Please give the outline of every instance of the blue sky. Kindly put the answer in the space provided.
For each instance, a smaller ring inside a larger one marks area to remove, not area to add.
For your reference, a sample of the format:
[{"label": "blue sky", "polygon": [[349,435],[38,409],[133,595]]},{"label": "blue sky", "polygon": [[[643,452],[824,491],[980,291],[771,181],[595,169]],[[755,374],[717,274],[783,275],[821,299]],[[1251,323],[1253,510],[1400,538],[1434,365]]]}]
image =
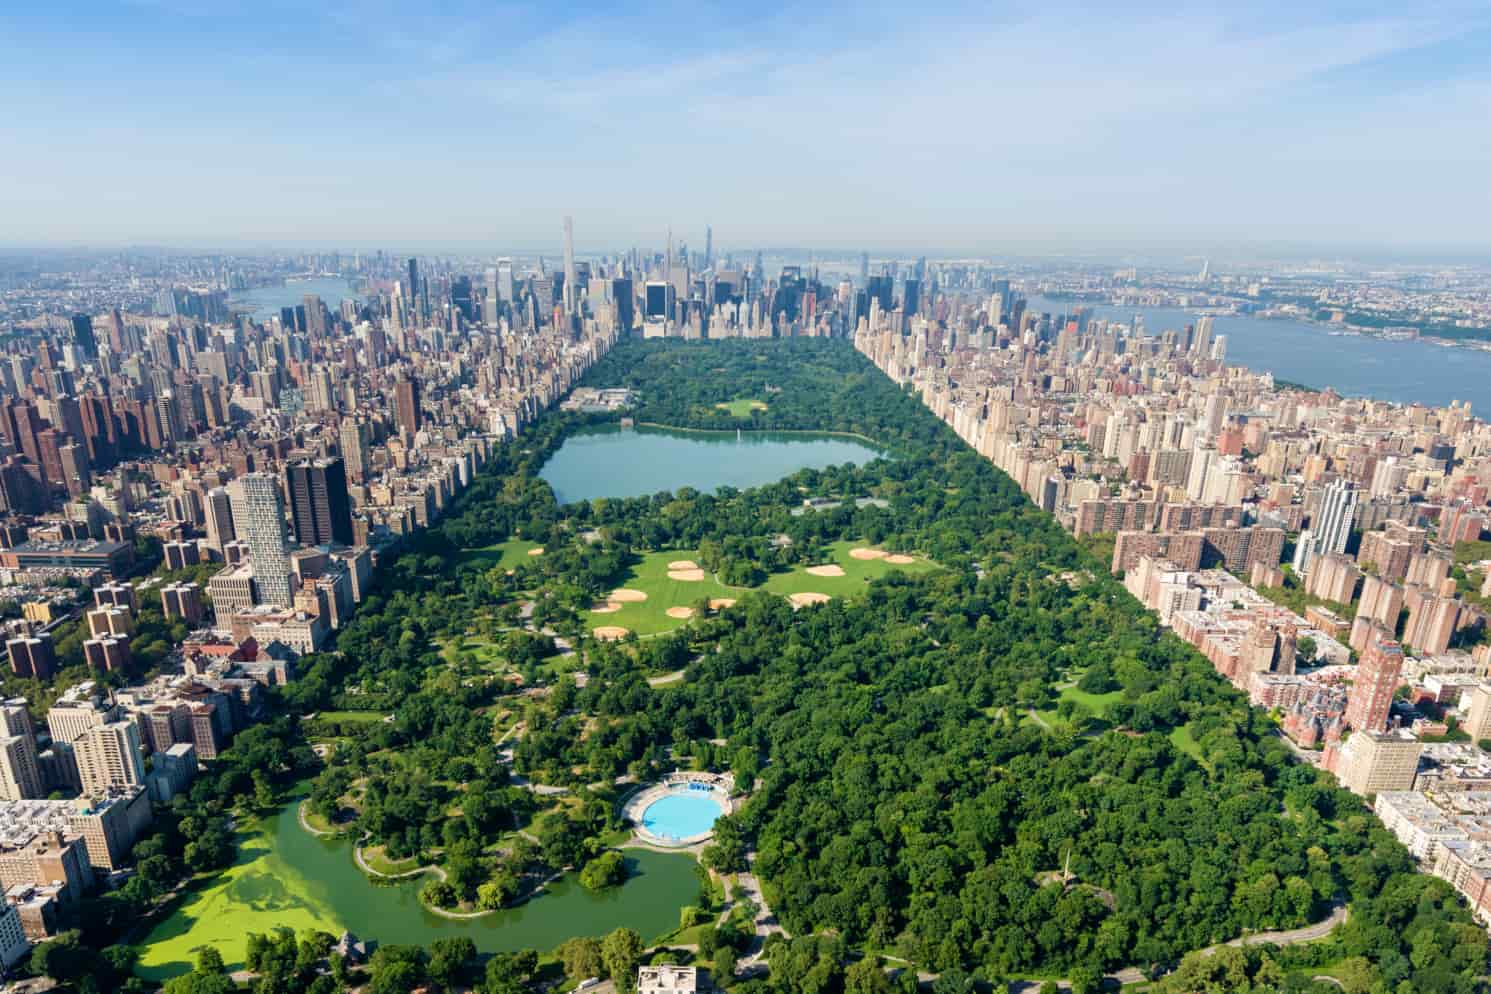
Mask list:
[{"label": "blue sky", "polygon": [[1296,3],[1155,6],[1142,4],[818,4],[807,10],[768,4],[422,3],[356,0],[307,5],[280,0],[129,0],[111,3],[22,2],[0,6],[0,243],[545,247],[557,242],[560,215],[572,212],[580,241],[596,248],[660,242],[667,225],[696,243],[711,222],[719,245],[864,246],[1003,251],[1039,246],[1254,242],[1486,248],[1491,242],[1491,6],[1483,2],[1376,6]]}]

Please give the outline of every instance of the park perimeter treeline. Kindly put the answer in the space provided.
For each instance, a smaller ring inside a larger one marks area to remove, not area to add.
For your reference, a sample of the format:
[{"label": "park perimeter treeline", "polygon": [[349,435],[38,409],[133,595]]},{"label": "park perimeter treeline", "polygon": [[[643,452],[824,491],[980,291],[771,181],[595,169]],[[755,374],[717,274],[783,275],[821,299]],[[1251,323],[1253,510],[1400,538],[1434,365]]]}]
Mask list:
[{"label": "park perimeter treeline", "polygon": [[[1033,974],[1070,976],[1085,988],[1105,969],[1175,963],[1185,953],[1254,929],[1288,928],[1323,917],[1334,898],[1350,900],[1352,916],[1326,943],[1185,965],[1173,990],[1310,990],[1296,968],[1345,963],[1364,991],[1470,992],[1485,968],[1486,940],[1446,884],[1416,873],[1406,852],[1353,797],[1310,768],[1292,765],[1266,722],[1191,649],[1167,633],[1018,488],[843,342],[795,341],[627,344],[615,350],[586,377],[587,386],[630,386],[642,392],[636,419],[685,427],[752,427],[860,432],[886,447],[892,459],[798,475],[768,488],[557,506],[537,470],[570,429],[596,419],[550,413],[498,454],[449,515],[388,569],[330,654],[314,657],[280,702],[293,715],[351,703],[391,709],[396,720],[376,731],[433,764],[467,764],[468,785],[488,772],[490,731],[471,715],[483,688],[451,687],[439,644],[464,632],[480,610],[511,618],[516,595],[538,589],[535,615],[559,633],[579,636],[585,609],[641,550],[711,548],[722,562],[748,562],[767,573],[842,538],[927,554],[948,568],[919,577],[890,576],[856,598],[794,613],[783,599],[759,593],[674,635],[623,646],[582,644],[586,688],[562,678],[557,697],[517,746],[516,769],[544,782],[584,782],[661,768],[670,749],[697,754],[710,740],[727,740],[710,758],[761,780],[745,810],[722,822],[707,863],[731,871],[754,849],[767,900],[791,934],[819,933],[772,950],[770,987],[786,994],[834,994],[846,984],[839,949],[893,950],[940,977],[948,994],[969,982]],[[308,763],[297,723],[282,721],[241,738],[182,808],[215,819],[262,788],[265,774],[284,783]],[[1080,678],[1084,686],[1122,691],[1101,719],[1075,714],[1049,731],[1025,716],[1053,705],[1056,683]],[[548,551],[513,572],[462,562],[461,551],[512,538],[541,543]],[[888,500],[889,504],[792,516],[804,493]],[[545,646],[508,632],[529,676],[540,679]],[[647,687],[645,674],[687,663],[687,678],[663,691]],[[742,420],[714,406],[746,395],[770,402]],[[180,833],[163,835],[162,856],[197,868]],[[1197,755],[1180,750],[1168,734],[1183,726]],[[1197,974],[1231,970],[1215,983]]]}]

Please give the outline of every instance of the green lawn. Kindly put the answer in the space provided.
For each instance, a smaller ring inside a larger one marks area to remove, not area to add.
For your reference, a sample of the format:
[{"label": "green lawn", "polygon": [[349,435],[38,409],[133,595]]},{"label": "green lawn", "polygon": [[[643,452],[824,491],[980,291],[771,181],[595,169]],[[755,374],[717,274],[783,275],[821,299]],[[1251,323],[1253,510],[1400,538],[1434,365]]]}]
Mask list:
[{"label": "green lawn", "polygon": [[400,860],[393,860],[387,857],[383,846],[372,846],[363,850],[363,858],[369,867],[380,873],[393,875],[408,872],[422,865],[416,858],[408,858]]},{"label": "green lawn", "polygon": [[763,590],[785,596],[795,593],[815,592],[838,598],[851,597],[864,590],[867,583],[896,570],[921,574],[938,567],[924,558],[907,565],[890,565],[881,560],[857,560],[849,557],[849,550],[861,544],[846,541],[832,544],[827,550],[828,558],[823,565],[834,563],[842,568],[845,576],[821,577],[808,574],[803,567],[770,576],[759,588],[728,587],[709,575],[702,581],[673,580],[668,576],[670,563],[679,560],[698,560],[694,551],[675,551],[644,554],[641,563],[633,567],[621,586],[647,593],[647,601],[624,603],[617,612],[589,614],[587,621],[590,627],[619,626],[645,636],[681,627],[687,621],[670,617],[665,613],[669,607],[690,607],[701,598],[739,598],[756,590]]},{"label": "green lawn", "polygon": [[468,636],[457,642],[448,642],[442,645],[442,656],[450,665],[455,665],[459,655],[471,656],[478,667],[499,672],[507,667],[499,646],[476,637]]},{"label": "green lawn", "polygon": [[766,410],[769,406],[759,399],[749,398],[739,398],[726,403],[718,403],[714,407],[729,412],[733,417],[742,418],[749,418],[753,410]]},{"label": "green lawn", "polygon": [[181,900],[184,913],[172,915],[150,932],[140,946],[142,952],[136,972],[147,979],[160,980],[190,971],[198,950],[209,945],[216,947],[230,968],[243,963],[246,938],[249,932],[269,933],[281,926],[299,932],[315,928],[339,935],[343,929],[330,908],[308,885],[301,874],[273,851],[273,827],[257,819],[240,830],[238,855],[232,867],[193,886]]},{"label": "green lawn", "polygon": [[1190,731],[1188,725],[1184,725],[1174,728],[1169,735],[1170,741],[1180,750],[1193,758],[1199,763],[1209,769],[1210,765],[1206,760],[1199,744]]},{"label": "green lawn", "polygon": [[1122,699],[1122,691],[1113,691],[1101,694],[1095,694],[1083,691],[1075,686],[1063,688],[1059,693],[1059,700],[1071,700],[1081,705],[1088,713],[1100,718],[1106,718],[1110,707]]},{"label": "green lawn", "polygon": [[388,713],[379,711],[323,711],[317,713],[316,718],[334,721],[373,723],[383,721]]},{"label": "green lawn", "polygon": [[479,548],[462,550],[455,558],[454,566],[458,568],[469,563],[479,563],[489,566],[499,566],[505,569],[514,569],[521,563],[529,561],[529,551],[539,547],[537,543],[514,539]]}]

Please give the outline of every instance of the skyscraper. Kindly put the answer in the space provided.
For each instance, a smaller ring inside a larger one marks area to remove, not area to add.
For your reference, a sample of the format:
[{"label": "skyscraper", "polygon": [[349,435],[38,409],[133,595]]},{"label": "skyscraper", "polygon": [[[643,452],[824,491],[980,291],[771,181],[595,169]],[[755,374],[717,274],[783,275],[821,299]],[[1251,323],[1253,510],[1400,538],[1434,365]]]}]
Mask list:
[{"label": "skyscraper", "polygon": [[564,276],[563,297],[564,311],[567,316],[576,314],[578,302],[578,292],[574,254],[572,217],[566,215],[563,220],[564,248]]},{"label": "skyscraper", "polygon": [[1356,732],[1378,732],[1386,729],[1394,692],[1398,684],[1403,662],[1403,653],[1399,644],[1391,638],[1384,629],[1376,633],[1358,665],[1355,681],[1349,693],[1344,721]]},{"label": "skyscraper", "polygon": [[97,358],[98,353],[96,337],[94,332],[92,319],[88,314],[78,313],[72,317],[73,338],[79,349],[85,356],[91,359]]},{"label": "skyscraper", "polygon": [[352,418],[347,418],[342,421],[339,431],[339,445],[348,478],[354,482],[361,483],[366,481],[369,464],[369,432],[366,424]]},{"label": "skyscraper", "polygon": [[1192,345],[1192,353],[1204,359],[1210,354],[1214,319],[1210,316],[1203,316],[1197,320]]},{"label": "skyscraper", "polygon": [[232,541],[236,538],[233,522],[230,498],[227,489],[223,487],[213,487],[206,493],[203,504],[207,542],[210,547],[220,552],[225,544]]},{"label": "skyscraper", "polygon": [[285,466],[286,485],[296,537],[302,545],[353,544],[351,509],[343,460],[338,458],[299,461]]},{"label": "skyscraper", "polygon": [[260,602],[288,608],[292,601],[289,563],[286,546],[282,495],[277,478],[267,473],[251,473],[231,482],[230,492],[235,532],[249,547],[249,557]]},{"label": "skyscraper", "polygon": [[411,379],[399,380],[395,385],[395,416],[400,429],[407,434],[412,435],[418,432],[421,424],[419,389],[417,382]]},{"label": "skyscraper", "polygon": [[711,226],[706,225],[704,259],[704,268],[711,268],[713,263],[712,230]]}]

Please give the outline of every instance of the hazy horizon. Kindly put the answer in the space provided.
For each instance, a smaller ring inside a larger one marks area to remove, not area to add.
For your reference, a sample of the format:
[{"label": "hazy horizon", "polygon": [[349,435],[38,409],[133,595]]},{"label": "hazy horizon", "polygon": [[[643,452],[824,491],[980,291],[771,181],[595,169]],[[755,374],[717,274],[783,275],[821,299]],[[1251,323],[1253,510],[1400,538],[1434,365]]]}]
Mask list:
[{"label": "hazy horizon", "polygon": [[1331,4],[1206,8],[936,5],[908,7],[658,4],[623,11],[587,4],[565,6],[450,4],[433,11],[359,0],[306,9],[277,0],[138,0],[128,4],[76,3],[0,12],[0,35],[9,39],[0,79],[8,91],[6,182],[0,188],[5,243],[20,246],[505,246],[552,252],[562,214],[575,216],[577,247],[592,253],[663,241],[666,229],[701,247],[704,223],[714,225],[717,245],[879,246],[908,253],[1167,246],[1201,254],[1233,243],[1491,256],[1491,199],[1483,195],[1491,150],[1491,8],[1452,0],[1379,14]]}]

